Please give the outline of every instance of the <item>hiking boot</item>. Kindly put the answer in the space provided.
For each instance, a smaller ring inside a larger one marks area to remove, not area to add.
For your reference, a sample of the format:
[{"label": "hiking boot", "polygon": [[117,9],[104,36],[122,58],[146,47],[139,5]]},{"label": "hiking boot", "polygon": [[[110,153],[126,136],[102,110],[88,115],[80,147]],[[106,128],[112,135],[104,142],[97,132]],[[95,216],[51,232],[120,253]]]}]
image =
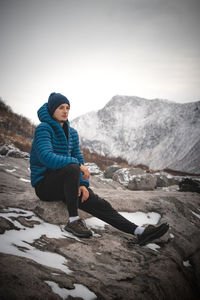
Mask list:
[{"label": "hiking boot", "polygon": [[138,244],[141,246],[145,245],[150,242],[161,237],[162,236],[168,231],[169,227],[170,226],[166,223],[164,223],[157,227],[152,225],[150,225],[145,228],[144,232],[140,235],[138,235]]},{"label": "hiking boot", "polygon": [[90,238],[88,237],[92,236],[92,232],[88,229],[84,221],[85,220],[79,219],[78,220],[71,222],[68,221],[68,222],[64,229],[69,232],[70,232],[74,235],[80,238]]}]

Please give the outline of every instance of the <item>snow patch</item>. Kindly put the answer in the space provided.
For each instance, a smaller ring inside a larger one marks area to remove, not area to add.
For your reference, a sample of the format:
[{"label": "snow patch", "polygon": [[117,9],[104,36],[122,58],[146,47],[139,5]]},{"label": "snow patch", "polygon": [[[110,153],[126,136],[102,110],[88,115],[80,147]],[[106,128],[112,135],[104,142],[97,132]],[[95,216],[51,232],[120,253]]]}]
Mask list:
[{"label": "snow patch", "polygon": [[30,182],[30,180],[24,178],[20,178],[21,181],[26,182]]},{"label": "snow patch", "polygon": [[103,173],[98,166],[94,163],[85,163],[85,165],[88,169],[91,174],[92,175],[96,175],[103,174]]},{"label": "snow patch", "polygon": [[142,225],[149,224],[156,225],[159,221],[161,217],[161,215],[157,213],[153,212],[146,213],[142,212],[128,213],[130,212],[121,212],[119,213],[130,221],[134,223],[139,226],[144,226]]},{"label": "snow patch", "polygon": [[188,259],[187,261],[183,261],[183,265],[186,267],[191,267],[192,266],[189,261]]},{"label": "snow patch", "polygon": [[104,230],[106,224],[107,226],[108,224],[99,219],[95,217],[90,217],[92,218],[85,219],[86,225],[90,228],[102,230]]},{"label": "snow patch", "polygon": [[[64,226],[59,226],[45,222],[34,214],[32,211],[16,208],[9,207],[0,212],[0,217],[4,218],[16,226],[20,230],[11,230],[5,231],[5,233],[0,235],[0,252],[3,253],[29,258],[40,264],[60,270],[68,274],[72,272],[67,266],[67,259],[59,254],[46,251],[41,251],[33,245],[34,241],[40,246],[41,246],[46,242],[42,240],[38,240],[44,235],[48,238],[72,238],[80,242],[82,241],[70,233],[65,231],[64,230]],[[161,218],[160,214],[153,212],[146,213],[142,212],[136,212],[132,213],[128,212],[118,212],[124,217],[130,221],[140,226],[147,224],[157,224]],[[88,227],[104,230],[106,223],[94,217],[92,217],[85,220]],[[20,217],[25,218],[27,222],[35,221],[36,223],[31,228],[23,225],[17,220]],[[155,244],[149,244],[148,247],[156,252],[159,246]],[[61,289],[65,293],[70,292],[67,290]],[[81,291],[80,297],[84,297]],[[85,299],[89,299],[87,294]],[[96,254],[101,255],[98,251]],[[76,293],[76,289],[72,292]]]},{"label": "snow patch", "polygon": [[[157,213],[153,212],[146,213],[142,212],[136,212],[132,213],[126,212],[119,212],[120,214],[131,222],[132,222],[139,226],[142,226],[146,224],[150,224],[154,225],[158,223],[161,217],[161,215]],[[109,225],[107,223],[94,217],[92,217],[85,220],[88,227],[91,228],[95,229],[104,230],[105,226],[105,225]]]},{"label": "snow patch", "polygon": [[154,243],[150,243],[146,245],[146,247],[152,250],[157,251],[159,251],[156,249],[160,249],[160,246]]},{"label": "snow patch", "polygon": [[16,171],[15,167],[14,169],[5,169],[6,172],[12,173]]},{"label": "snow patch", "polygon": [[97,298],[96,295],[87,288],[84,286],[80,284],[74,284],[75,288],[76,289],[71,290],[64,288],[60,288],[58,284],[52,281],[45,281],[52,289],[52,290],[54,293],[59,295],[62,299],[66,299],[68,296],[75,297],[73,298],[79,297],[82,299],[88,300],[92,300]]},{"label": "snow patch", "polygon": [[191,210],[192,214],[196,216],[196,217],[200,219],[200,214],[198,214]]},{"label": "snow patch", "polygon": [[[20,229],[18,230],[9,230],[4,233],[0,235],[0,252],[3,253],[15,255],[28,258],[33,260],[40,264],[50,267],[54,268],[59,269],[68,274],[72,272],[66,265],[67,261],[62,255],[55,253],[45,251],[41,251],[31,245],[35,240],[40,239],[41,235],[45,235],[49,238],[72,238],[81,241],[71,234],[67,232],[63,232],[59,226],[45,222],[41,219],[36,216],[33,212],[26,210],[13,208],[11,207],[7,209],[4,209],[4,213],[0,213],[0,217],[4,218],[8,220]],[[27,218],[27,221],[36,221],[37,223],[32,228],[26,227],[20,224],[17,220],[12,220],[17,218],[22,217]],[[42,244],[42,242],[39,243]]]}]

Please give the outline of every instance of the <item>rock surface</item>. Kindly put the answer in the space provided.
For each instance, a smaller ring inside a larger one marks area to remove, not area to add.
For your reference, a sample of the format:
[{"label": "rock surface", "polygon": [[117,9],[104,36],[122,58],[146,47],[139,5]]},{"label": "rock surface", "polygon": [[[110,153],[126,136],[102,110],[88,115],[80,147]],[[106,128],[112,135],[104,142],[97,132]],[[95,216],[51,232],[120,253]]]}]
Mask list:
[{"label": "rock surface", "polygon": [[[162,189],[151,191],[131,191],[124,188],[121,184],[97,175],[91,177],[91,186],[98,194],[106,199],[120,212],[139,212],[148,213],[153,212],[160,215],[159,223],[166,221],[170,223],[170,230],[166,235],[151,245],[140,247],[134,244],[135,238],[107,225],[104,230],[98,229],[92,229],[94,233],[92,238],[80,240],[63,231],[63,226],[67,220],[67,209],[63,202],[41,202],[36,196],[29,180],[29,162],[25,159],[4,156],[0,158],[0,172],[1,176],[0,203],[0,299],[7,299],[72,299],[109,299],[148,299],[200,299],[200,194],[193,192],[184,192]],[[80,216],[86,219],[92,216],[80,211]],[[88,292],[85,297],[83,290]]]}]

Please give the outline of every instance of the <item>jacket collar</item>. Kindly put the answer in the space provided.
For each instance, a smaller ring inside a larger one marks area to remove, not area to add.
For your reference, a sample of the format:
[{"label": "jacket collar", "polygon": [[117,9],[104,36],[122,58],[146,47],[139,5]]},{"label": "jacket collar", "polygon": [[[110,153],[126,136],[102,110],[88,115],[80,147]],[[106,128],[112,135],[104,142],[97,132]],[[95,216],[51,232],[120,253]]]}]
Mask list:
[{"label": "jacket collar", "polygon": [[[48,110],[48,103],[46,103],[41,107],[40,108],[37,113],[38,113],[38,117],[41,122],[45,122],[49,124],[54,130],[57,133],[61,134],[68,145],[67,140],[64,131],[62,127],[59,122],[58,122],[51,117]],[[68,120],[66,122],[68,126],[68,141],[69,141],[71,137],[70,136],[70,124]]]}]

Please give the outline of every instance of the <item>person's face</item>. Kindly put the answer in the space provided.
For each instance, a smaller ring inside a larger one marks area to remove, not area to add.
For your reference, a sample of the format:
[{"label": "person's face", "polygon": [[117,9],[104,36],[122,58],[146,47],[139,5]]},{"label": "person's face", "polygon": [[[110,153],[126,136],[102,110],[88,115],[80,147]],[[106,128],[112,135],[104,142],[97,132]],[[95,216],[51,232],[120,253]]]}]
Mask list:
[{"label": "person's face", "polygon": [[54,113],[52,117],[57,121],[60,123],[63,123],[67,121],[69,113],[70,108],[68,104],[64,103],[59,106],[57,108]]}]

